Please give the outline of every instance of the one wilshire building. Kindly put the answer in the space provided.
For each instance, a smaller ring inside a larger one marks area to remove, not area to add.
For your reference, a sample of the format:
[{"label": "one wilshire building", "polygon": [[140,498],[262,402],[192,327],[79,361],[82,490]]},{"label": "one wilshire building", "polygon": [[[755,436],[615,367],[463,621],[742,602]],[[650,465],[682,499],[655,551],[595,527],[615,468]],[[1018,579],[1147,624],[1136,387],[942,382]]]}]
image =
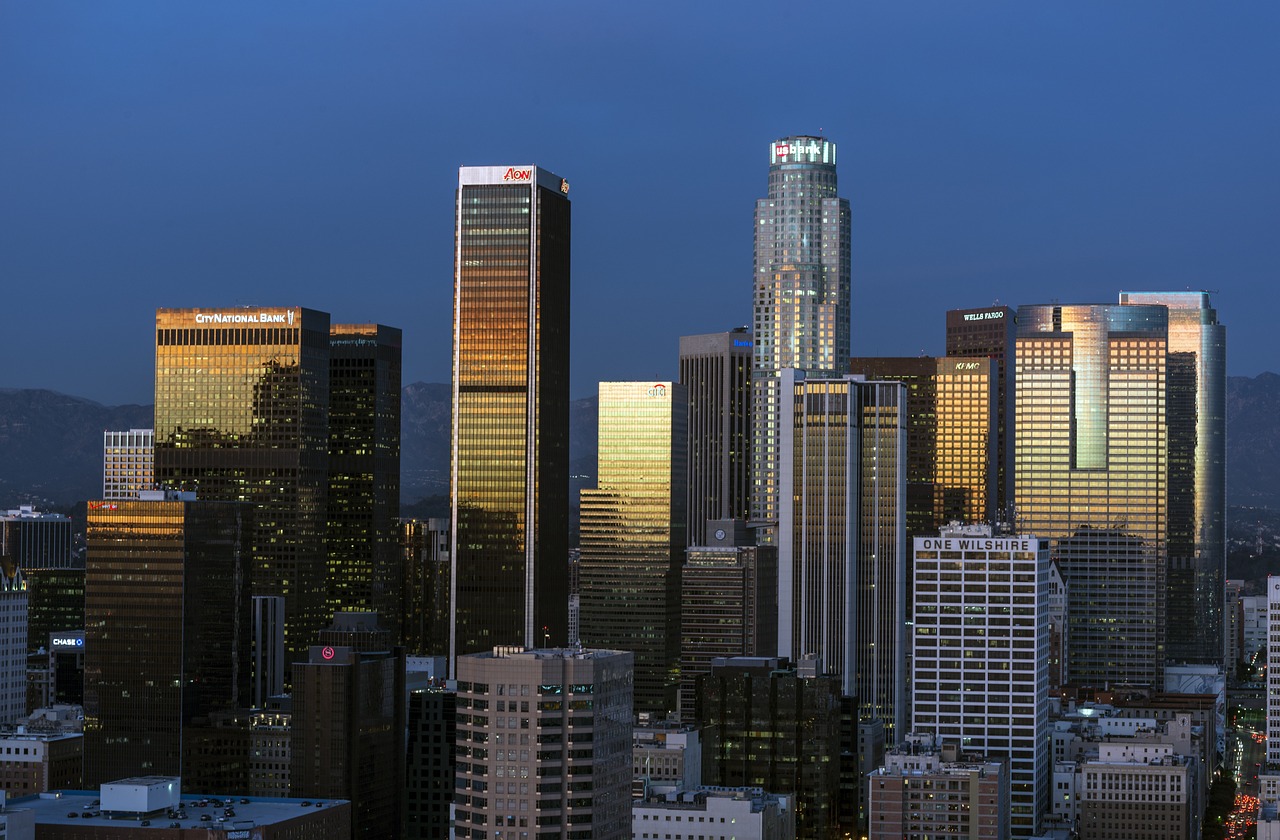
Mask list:
[{"label": "one wilshire building", "polygon": [[752,395],[753,434],[751,519],[763,526],[762,541],[772,543],[776,537],[779,497],[779,418],[784,404],[778,388],[782,369],[792,368],[819,375],[837,376],[847,368],[850,346],[850,210],[848,200],[837,197],[836,143],[821,137],[797,136],[774,141],[770,146],[768,195],[756,203],[754,233],[754,332],[755,348]]}]

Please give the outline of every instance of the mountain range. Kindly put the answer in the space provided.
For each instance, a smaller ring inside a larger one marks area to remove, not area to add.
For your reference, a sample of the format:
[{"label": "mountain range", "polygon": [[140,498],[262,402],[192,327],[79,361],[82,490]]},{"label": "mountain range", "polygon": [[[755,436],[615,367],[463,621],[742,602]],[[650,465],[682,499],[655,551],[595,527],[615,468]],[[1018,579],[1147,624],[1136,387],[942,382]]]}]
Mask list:
[{"label": "mountain range", "polygon": [[[152,427],[153,413],[150,405],[105,406],[90,400],[46,390],[26,389],[0,389],[0,509],[25,504],[58,509],[101,494],[102,431]],[[1280,474],[1280,374],[1265,373],[1255,377],[1227,377],[1227,433],[1228,505],[1280,509],[1280,488],[1274,477]],[[402,500],[407,503],[448,494],[450,434],[450,385],[418,382],[402,388]],[[578,488],[594,486],[597,424],[595,397],[572,401],[570,409],[570,452],[574,499]]]}]

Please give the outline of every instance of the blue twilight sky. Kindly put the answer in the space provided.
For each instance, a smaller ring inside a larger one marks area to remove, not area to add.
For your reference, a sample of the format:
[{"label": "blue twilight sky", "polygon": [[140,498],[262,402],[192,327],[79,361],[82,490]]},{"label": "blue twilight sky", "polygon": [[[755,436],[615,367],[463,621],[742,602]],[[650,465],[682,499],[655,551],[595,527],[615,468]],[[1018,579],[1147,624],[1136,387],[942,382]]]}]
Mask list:
[{"label": "blue twilight sky", "polygon": [[1280,275],[1280,3],[1111,2],[605,3],[448,3],[419,0],[219,2],[12,2],[0,11],[0,387],[49,387],[111,404],[151,401],[155,306],[302,305],[329,311],[340,321],[378,321],[405,329],[405,381],[449,381],[453,193],[459,165],[538,163],[571,181],[573,205],[573,396],[589,396],[598,380],[674,377],[678,336],[751,323],[753,201],[766,191],[768,142],[786,134],[822,132],[840,145],[840,193],[853,207],[853,352],[858,355],[941,353],[945,309],[1001,303],[1112,301],[1122,289],[1210,289],[1230,334],[1229,372],[1242,376],[1280,368],[1272,341]]}]

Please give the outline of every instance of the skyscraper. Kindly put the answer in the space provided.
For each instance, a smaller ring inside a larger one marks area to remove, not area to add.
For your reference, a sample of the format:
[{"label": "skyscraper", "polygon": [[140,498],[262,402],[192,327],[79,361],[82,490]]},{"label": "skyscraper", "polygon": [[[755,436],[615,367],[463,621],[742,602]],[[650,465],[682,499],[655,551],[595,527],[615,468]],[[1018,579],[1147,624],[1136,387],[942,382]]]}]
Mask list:
[{"label": "skyscraper", "polygon": [[212,713],[244,707],[250,697],[250,601],[247,570],[253,510],[246,504],[196,501],[192,493],[144,491],[140,500],[90,501],[88,509],[85,656],[85,782],[92,785],[137,774],[180,774],[186,729]]},{"label": "skyscraper", "polygon": [[680,383],[688,389],[689,408],[688,455],[688,520],[687,539],[691,545],[700,544],[705,524],[709,520],[747,519],[750,514],[751,387],[753,342],[750,332],[744,327],[729,332],[680,337]]},{"label": "skyscraper", "polygon": [[1047,542],[1031,536],[993,537],[990,525],[944,527],[940,536],[914,539],[914,643],[912,693],[912,731],[931,734],[989,757],[1007,758],[1012,776],[1012,837],[1025,838],[1037,832],[1040,814],[1047,809],[1051,767],[1048,708],[1050,561]]},{"label": "skyscraper", "polygon": [[570,210],[567,181],[535,166],[461,167],[456,197],[451,494],[452,628],[450,658],[503,645],[531,646],[546,639],[563,644],[567,635]]},{"label": "skyscraper", "polygon": [[1167,658],[1172,662],[1220,664],[1223,650],[1223,607],[1225,580],[1225,504],[1226,328],[1219,323],[1207,292],[1121,292],[1120,303],[1138,305],[1161,304],[1168,307],[1169,334],[1166,400],[1167,404],[1169,457],[1168,562],[1166,577]]},{"label": "skyscraper", "polygon": [[752,518],[763,527],[761,540],[771,543],[776,536],[778,516],[779,416],[787,401],[778,393],[781,371],[789,367],[815,374],[837,375],[845,370],[850,349],[850,212],[848,200],[837,197],[836,143],[821,137],[794,136],[770,143],[768,195],[756,203],[754,231],[754,326],[755,348],[752,391]]},{"label": "skyscraper", "polygon": [[1017,316],[1012,308],[998,305],[987,308],[950,310],[946,313],[946,353],[948,357],[983,358],[991,360],[996,380],[996,473],[993,478],[997,490],[992,510],[998,513],[999,521],[1010,521],[1014,499],[1014,470],[1016,369],[1014,363]]},{"label": "skyscraper", "polygon": [[676,709],[680,647],[680,566],[685,550],[687,403],[685,387],[677,383],[645,381],[641,382],[602,382],[599,386],[598,487],[581,491],[580,635],[589,646],[631,650],[635,655],[635,710],[662,715]]},{"label": "skyscraper", "polygon": [[897,382],[867,382],[848,376],[838,379],[809,378],[790,368],[782,373],[782,390],[790,399],[781,425],[780,497],[791,502],[780,507],[778,654],[796,659],[815,654],[830,673],[840,678],[843,693],[858,700],[858,721],[882,721],[891,738],[901,737],[906,723],[906,630],[905,457],[905,386]]},{"label": "skyscraper", "polygon": [[1165,658],[1165,570],[1168,554],[1168,496],[1169,454],[1166,391],[1168,309],[1159,305],[1031,305],[1018,308],[1016,368],[1016,490],[1018,531],[1049,539],[1068,590],[1068,682],[1162,684]]},{"label": "skyscraper", "polygon": [[202,501],[249,501],[258,510],[252,541],[252,593],[285,597],[285,649],[290,659],[304,657],[306,647],[325,624],[326,518],[328,511],[329,314],[297,307],[251,309],[158,309],[156,319],[155,477],[158,485],[196,491]]},{"label": "skyscraper", "polygon": [[332,615],[340,611],[372,611],[380,614],[385,627],[398,637],[402,571],[397,529],[400,499],[401,330],[377,324],[333,325],[330,329],[330,369],[327,546],[328,565],[326,614]]}]

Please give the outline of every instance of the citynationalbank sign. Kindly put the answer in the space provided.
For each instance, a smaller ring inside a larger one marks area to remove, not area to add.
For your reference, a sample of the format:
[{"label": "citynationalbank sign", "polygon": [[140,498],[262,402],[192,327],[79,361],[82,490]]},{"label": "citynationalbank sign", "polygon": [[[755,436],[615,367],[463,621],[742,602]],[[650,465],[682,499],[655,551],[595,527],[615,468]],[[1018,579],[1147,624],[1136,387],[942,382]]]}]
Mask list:
[{"label": "citynationalbank sign", "polygon": [[195,313],[195,322],[199,324],[281,324],[294,325],[296,316],[295,310],[291,309],[281,313],[264,311],[254,312],[212,313]]}]

